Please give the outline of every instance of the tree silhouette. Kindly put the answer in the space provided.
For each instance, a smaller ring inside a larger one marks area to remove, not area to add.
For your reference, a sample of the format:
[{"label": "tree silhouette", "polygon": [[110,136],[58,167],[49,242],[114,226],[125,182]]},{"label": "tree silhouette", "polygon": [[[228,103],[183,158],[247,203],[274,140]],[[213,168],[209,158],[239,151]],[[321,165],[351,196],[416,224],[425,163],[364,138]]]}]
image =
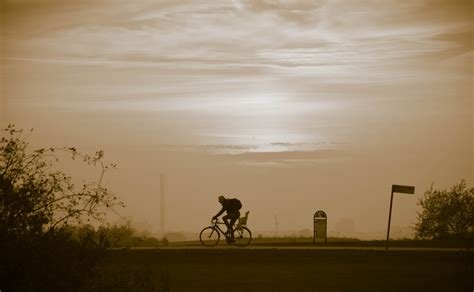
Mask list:
[{"label": "tree silhouette", "polygon": [[[92,156],[81,154],[73,147],[39,149],[30,151],[28,148],[27,135],[10,124],[5,130],[0,142],[0,291],[76,291],[82,289],[88,276],[93,275],[95,267],[103,255],[107,244],[105,238],[91,229],[83,231],[78,240],[74,240],[68,230],[68,224],[94,220],[102,220],[107,209],[117,205],[124,205],[102,184],[104,175],[108,169],[116,166],[112,164],[108,165],[103,163],[104,151],[98,151]],[[59,170],[59,163],[65,155],[74,160],[79,160],[87,166],[97,170],[98,178],[97,182],[84,182],[79,186],[74,185],[72,178]]]},{"label": "tree silhouette", "polygon": [[445,239],[450,238],[463,239],[472,234],[474,227],[474,188],[468,188],[465,180],[461,180],[461,182],[453,186],[448,190],[437,190],[431,185],[430,189],[425,192],[424,197],[419,200],[418,204],[422,209],[421,213],[418,213],[418,221],[415,226],[416,236],[425,239]]},{"label": "tree silhouette", "polygon": [[[39,149],[28,152],[28,144],[22,130],[18,130],[11,124],[5,129],[6,137],[2,137],[0,144],[0,234],[18,237],[43,233],[55,228],[60,228],[72,221],[77,222],[84,220],[96,219],[100,220],[106,209],[122,204],[102,183],[105,172],[110,168],[116,167],[112,164],[106,166],[103,162],[104,151],[98,151],[92,156],[80,154],[74,147]],[[99,168],[99,178],[97,182],[85,182],[79,187],[73,184],[71,177],[58,170],[59,155],[68,154],[73,160],[81,159],[86,165]]]}]

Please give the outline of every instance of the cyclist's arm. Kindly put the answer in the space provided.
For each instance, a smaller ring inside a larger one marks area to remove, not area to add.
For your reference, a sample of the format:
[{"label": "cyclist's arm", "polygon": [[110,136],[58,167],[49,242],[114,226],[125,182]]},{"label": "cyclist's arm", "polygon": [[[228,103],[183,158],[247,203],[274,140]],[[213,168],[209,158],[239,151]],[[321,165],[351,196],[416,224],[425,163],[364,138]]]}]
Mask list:
[{"label": "cyclist's arm", "polygon": [[214,216],[216,218],[220,216],[225,210],[225,209],[224,205],[221,210]]}]

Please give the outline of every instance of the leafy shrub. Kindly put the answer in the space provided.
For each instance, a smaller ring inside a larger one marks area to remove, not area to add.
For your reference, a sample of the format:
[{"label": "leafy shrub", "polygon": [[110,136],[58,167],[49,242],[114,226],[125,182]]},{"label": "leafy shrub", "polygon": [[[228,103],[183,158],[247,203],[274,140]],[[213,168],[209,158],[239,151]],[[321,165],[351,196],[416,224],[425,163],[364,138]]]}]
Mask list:
[{"label": "leafy shrub", "polygon": [[448,190],[440,190],[434,189],[432,185],[429,190],[425,192],[424,197],[419,200],[418,204],[422,209],[418,216],[418,221],[415,226],[416,236],[423,239],[450,239],[448,238],[464,239],[472,236],[474,231],[474,188],[468,188],[465,180],[461,180],[460,184],[456,184]]},{"label": "leafy shrub", "polygon": [[[103,164],[103,151],[98,151],[92,156],[80,154],[74,147],[39,149],[30,151],[22,130],[18,130],[12,125],[8,125],[0,142],[0,289],[7,291],[73,291],[82,289],[84,281],[91,274],[104,253],[106,245],[105,237],[91,230],[84,230],[78,238],[74,239],[68,227],[70,223],[80,223],[86,220],[101,220],[107,209],[122,204],[102,183],[106,171],[116,166]],[[72,178],[61,171],[57,170],[60,156],[65,154],[74,160],[79,159],[89,167],[99,168],[99,178],[97,182],[85,182],[80,188],[73,184]]]}]

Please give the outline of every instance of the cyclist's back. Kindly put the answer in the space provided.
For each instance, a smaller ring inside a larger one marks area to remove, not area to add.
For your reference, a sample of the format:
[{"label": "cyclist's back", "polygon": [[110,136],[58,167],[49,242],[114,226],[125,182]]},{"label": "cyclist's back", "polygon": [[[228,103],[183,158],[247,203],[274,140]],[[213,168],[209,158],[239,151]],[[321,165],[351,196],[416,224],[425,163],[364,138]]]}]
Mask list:
[{"label": "cyclist's back", "polygon": [[230,198],[232,199],[226,199],[223,205],[229,215],[229,213],[234,213],[239,212],[239,211],[242,207],[241,201],[235,198]]},{"label": "cyclist's back", "polygon": [[227,199],[223,196],[219,196],[219,198],[218,199],[222,206],[221,210],[213,217],[213,219],[217,219],[224,211],[228,214],[224,216],[223,217],[224,223],[226,224],[227,228],[227,233],[228,233],[233,237],[232,227],[240,216],[240,214],[239,210],[241,209],[242,205],[240,201],[241,200],[235,199],[237,198]]}]

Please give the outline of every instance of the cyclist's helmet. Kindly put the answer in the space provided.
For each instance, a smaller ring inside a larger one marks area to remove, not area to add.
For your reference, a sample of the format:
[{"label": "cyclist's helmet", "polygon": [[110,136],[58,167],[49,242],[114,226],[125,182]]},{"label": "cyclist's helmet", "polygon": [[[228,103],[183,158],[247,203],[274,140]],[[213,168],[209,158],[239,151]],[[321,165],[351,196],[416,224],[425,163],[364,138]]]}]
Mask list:
[{"label": "cyclist's helmet", "polygon": [[218,200],[221,204],[225,199],[226,198],[222,195],[218,197]]}]

